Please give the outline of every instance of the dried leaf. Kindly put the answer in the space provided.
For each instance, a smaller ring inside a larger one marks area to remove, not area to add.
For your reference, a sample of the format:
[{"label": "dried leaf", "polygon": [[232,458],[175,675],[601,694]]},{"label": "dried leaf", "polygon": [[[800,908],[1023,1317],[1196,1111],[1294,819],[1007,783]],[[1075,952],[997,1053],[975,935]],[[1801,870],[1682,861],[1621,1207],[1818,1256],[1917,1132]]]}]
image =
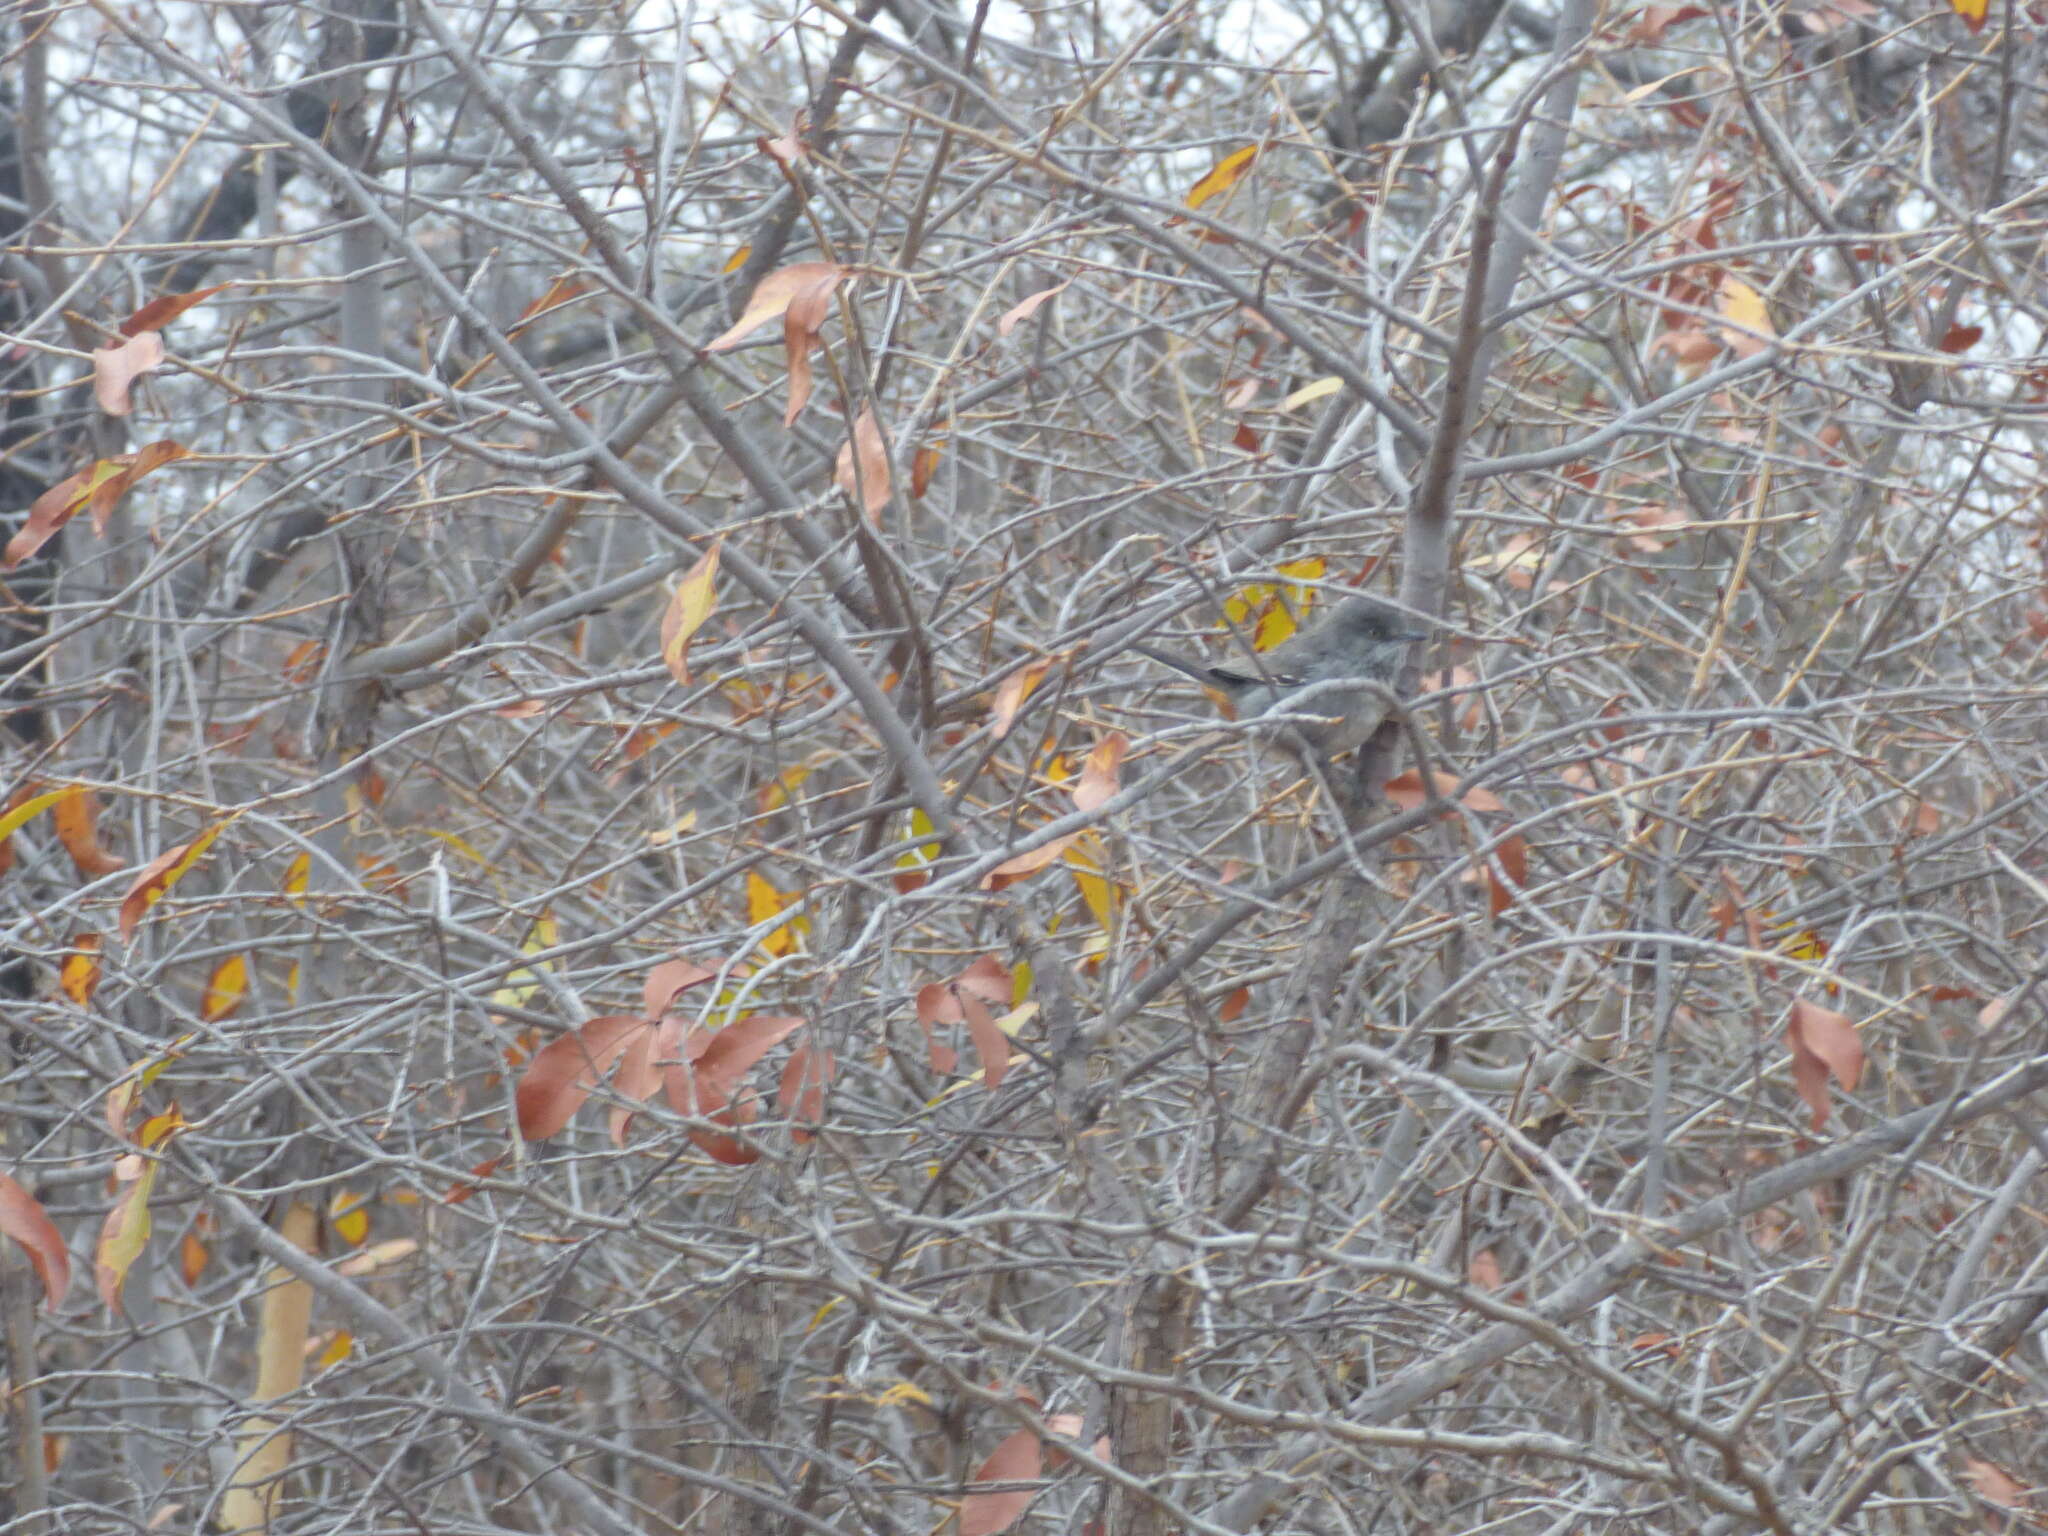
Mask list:
[{"label": "dried leaf", "polygon": [[997,321],[997,329],[1000,337],[1008,337],[1015,328],[1033,315],[1045,304],[1064,290],[1073,279],[1031,294],[1003,314]]},{"label": "dried leaf", "polygon": [[1089,754],[1073,794],[1076,805],[1081,811],[1093,811],[1115,796],[1119,788],[1119,768],[1129,744],[1127,739],[1119,733],[1111,733],[1100,740]]},{"label": "dried leaf", "polygon": [[1813,1111],[1813,1130],[1821,1130],[1829,1116],[1828,1078],[1831,1074],[1847,1091],[1853,1091],[1860,1077],[1864,1056],[1863,1044],[1850,1018],[1803,999],[1795,999],[1787,1016],[1786,1040],[1793,1056],[1793,1076],[1797,1090]]},{"label": "dried leaf", "polygon": [[991,714],[991,738],[1000,741],[1007,735],[1021,707],[1049,670],[1052,663],[1049,658],[1033,662],[1011,672],[998,688]]},{"label": "dried leaf", "polygon": [[784,315],[791,303],[799,294],[828,279],[833,288],[849,274],[849,269],[836,263],[806,262],[792,264],[767,274],[757,285],[739,319],[725,332],[705,347],[705,352],[723,352],[731,349],[752,332],[772,320]]},{"label": "dried leaf", "polygon": [[116,343],[95,349],[92,355],[95,399],[106,414],[124,417],[131,412],[130,387],[136,378],[160,365],[165,357],[164,345],[159,332],[147,330]]},{"label": "dried leaf", "polygon": [[[873,519],[887,503],[890,496],[889,450],[878,423],[873,407],[869,405],[860,412],[851,435],[839,452],[833,482],[851,495],[858,495],[865,512]],[[859,475],[856,479],[856,454]]]},{"label": "dried leaf", "polygon": [[[959,1536],[998,1536],[1013,1525],[1035,1497],[1034,1489],[1022,1488],[967,1492],[959,1504]],[[1042,1446],[1036,1431],[1021,1428],[1005,1438],[979,1468],[970,1486],[1035,1481],[1043,1472]]]}]

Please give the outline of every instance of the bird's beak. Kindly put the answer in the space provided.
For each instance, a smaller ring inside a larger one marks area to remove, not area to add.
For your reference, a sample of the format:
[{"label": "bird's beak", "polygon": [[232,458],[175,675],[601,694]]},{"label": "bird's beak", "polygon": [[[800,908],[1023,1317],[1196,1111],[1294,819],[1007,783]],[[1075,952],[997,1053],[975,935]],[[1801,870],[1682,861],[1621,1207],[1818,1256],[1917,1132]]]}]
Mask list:
[{"label": "bird's beak", "polygon": [[1418,642],[1430,638],[1429,631],[1406,631],[1397,633],[1396,639],[1405,642]]}]

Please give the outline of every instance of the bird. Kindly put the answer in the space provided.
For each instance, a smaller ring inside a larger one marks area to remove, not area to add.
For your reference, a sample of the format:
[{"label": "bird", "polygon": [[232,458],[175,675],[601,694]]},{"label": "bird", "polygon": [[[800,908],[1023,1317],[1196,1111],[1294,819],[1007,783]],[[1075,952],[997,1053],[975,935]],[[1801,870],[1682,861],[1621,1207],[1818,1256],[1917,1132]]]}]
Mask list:
[{"label": "bird", "polygon": [[1390,604],[1362,593],[1345,597],[1323,621],[1296,634],[1251,665],[1204,665],[1139,642],[1132,647],[1227,697],[1239,719],[1274,713],[1302,715],[1292,728],[1317,755],[1330,760],[1362,745],[1380,727],[1408,645],[1428,637],[1408,614]]}]

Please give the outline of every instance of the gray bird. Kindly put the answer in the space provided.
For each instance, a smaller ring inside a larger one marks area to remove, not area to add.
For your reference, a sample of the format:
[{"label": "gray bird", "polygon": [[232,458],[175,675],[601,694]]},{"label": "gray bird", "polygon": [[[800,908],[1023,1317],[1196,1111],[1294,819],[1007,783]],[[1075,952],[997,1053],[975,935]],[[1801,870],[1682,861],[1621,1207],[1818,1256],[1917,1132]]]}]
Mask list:
[{"label": "gray bird", "polygon": [[1409,644],[1427,637],[1405,613],[1371,596],[1355,595],[1344,598],[1322,622],[1299,632],[1252,664],[1202,665],[1138,642],[1131,648],[1227,696],[1240,719],[1276,712],[1310,717],[1294,727],[1318,755],[1329,759],[1360,746],[1377,730],[1386,713],[1385,695],[1378,689],[1343,686],[1360,681],[1392,687]]}]

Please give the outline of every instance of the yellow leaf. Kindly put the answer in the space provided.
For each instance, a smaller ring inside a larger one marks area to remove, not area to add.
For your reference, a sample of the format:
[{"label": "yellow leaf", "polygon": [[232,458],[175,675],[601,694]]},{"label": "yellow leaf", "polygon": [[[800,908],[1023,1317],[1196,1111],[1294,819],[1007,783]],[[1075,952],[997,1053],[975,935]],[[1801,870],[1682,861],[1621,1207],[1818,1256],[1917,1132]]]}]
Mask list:
[{"label": "yellow leaf", "polygon": [[1988,0],[1950,0],[1953,9],[1957,15],[1963,19],[1972,33],[1981,31],[1986,22],[1988,14]]},{"label": "yellow leaf", "polygon": [[1319,399],[1338,393],[1343,387],[1343,381],[1335,376],[1324,376],[1292,392],[1280,405],[1281,411],[1290,411]]},{"label": "yellow leaf", "polygon": [[64,994],[80,1007],[87,1007],[100,980],[99,954],[103,936],[93,932],[82,932],[73,937],[72,951],[61,964],[59,983]]},{"label": "yellow leaf", "polygon": [[1255,144],[1246,146],[1225,157],[1197,182],[1184,200],[1189,209],[1199,209],[1208,201],[1233,187],[1248,173],[1261,151],[1261,147]]},{"label": "yellow leaf", "polygon": [[247,990],[248,972],[246,957],[235,954],[220,962],[211,974],[201,1001],[200,1010],[202,1020],[216,1022],[232,1014],[239,1005]]},{"label": "yellow leaf", "polygon": [[[506,977],[506,985],[495,990],[490,999],[493,1008],[524,1008],[540,985],[533,970],[519,966]],[[552,948],[559,942],[558,929],[550,911],[543,911],[534,923],[527,940],[522,946],[522,953],[533,956]],[[553,970],[553,961],[539,961],[540,970]]]},{"label": "yellow leaf", "polygon": [[[795,895],[782,893],[757,871],[749,870],[747,877],[748,917],[750,924],[758,925],[776,916],[797,899]],[[799,917],[773,927],[758,943],[762,951],[771,956],[781,956],[795,948],[797,936],[809,930],[808,919]]]},{"label": "yellow leaf", "polygon": [[0,817],[0,840],[10,836],[31,820],[67,798],[81,794],[84,788],[79,785],[68,785],[37,795]]},{"label": "yellow leaf", "polygon": [[695,563],[678,584],[663,619],[661,632],[663,661],[679,684],[687,686],[691,680],[687,665],[687,650],[691,639],[716,608],[715,582],[722,543],[714,542],[711,548]]},{"label": "yellow leaf", "polygon": [[368,1196],[358,1191],[340,1190],[332,1197],[328,1214],[328,1228],[345,1243],[352,1247],[360,1245],[369,1232],[370,1216],[368,1209]]},{"label": "yellow leaf", "polygon": [[725,264],[721,270],[722,275],[730,274],[736,272],[744,265],[751,253],[751,244],[745,244],[740,247]]},{"label": "yellow leaf", "polygon": [[308,888],[310,869],[310,853],[302,851],[290,861],[283,882],[283,892],[295,901],[302,897]]},{"label": "yellow leaf", "polygon": [[1762,352],[1775,334],[1764,299],[1758,291],[1731,275],[1722,281],[1720,312],[1730,324],[1721,328],[1724,340],[1738,356],[1746,358]]},{"label": "yellow leaf", "polygon": [[342,1329],[336,1331],[328,1343],[314,1359],[313,1367],[316,1372],[323,1371],[347,1359],[353,1348],[353,1335],[349,1330]]}]

